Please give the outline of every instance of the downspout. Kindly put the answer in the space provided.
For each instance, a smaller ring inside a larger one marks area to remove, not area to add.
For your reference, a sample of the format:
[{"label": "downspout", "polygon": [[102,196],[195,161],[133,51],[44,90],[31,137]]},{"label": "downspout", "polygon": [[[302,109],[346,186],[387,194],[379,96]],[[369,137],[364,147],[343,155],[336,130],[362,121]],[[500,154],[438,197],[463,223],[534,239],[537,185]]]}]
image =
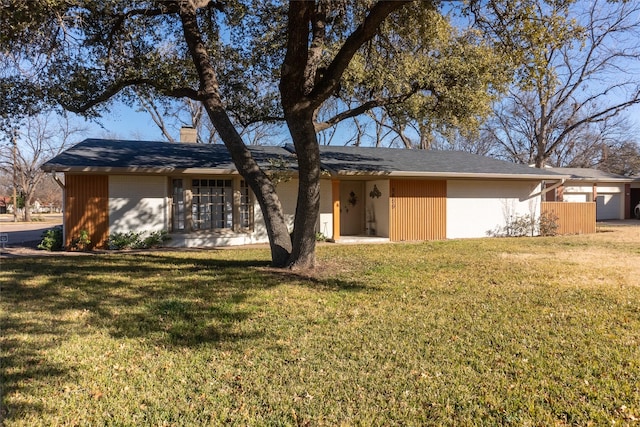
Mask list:
[{"label": "downspout", "polygon": [[[63,191],[64,193],[65,187],[64,183],[60,180],[56,174],[56,171],[52,171],[51,174],[52,179],[58,184]],[[63,205],[64,203],[64,194],[63,196]]]},{"label": "downspout", "polygon": [[541,196],[545,195],[548,192],[557,188],[565,184],[566,179],[562,177],[562,179],[551,186],[546,188],[544,188],[545,183],[544,179],[541,183],[542,187],[540,192],[534,194],[530,194],[528,198],[529,199],[520,199],[521,202],[530,199],[534,197]]},{"label": "downspout", "polygon": [[66,189],[65,185],[59,178],[56,174],[56,170],[52,170],[51,175],[52,179],[59,185],[62,190],[62,202],[63,224],[62,230],[63,234],[62,239],[64,246],[64,242],[66,242],[66,229],[65,222],[66,208],[65,204],[66,198]]}]

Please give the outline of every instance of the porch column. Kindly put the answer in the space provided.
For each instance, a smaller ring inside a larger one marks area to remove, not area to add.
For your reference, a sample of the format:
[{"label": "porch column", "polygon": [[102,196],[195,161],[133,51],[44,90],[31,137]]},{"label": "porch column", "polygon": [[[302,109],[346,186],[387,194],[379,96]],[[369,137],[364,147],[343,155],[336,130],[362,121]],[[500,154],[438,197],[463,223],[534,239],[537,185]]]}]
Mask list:
[{"label": "porch column", "polygon": [[597,183],[594,183],[593,186],[592,200],[593,202],[597,202],[598,191],[597,190]]},{"label": "porch column", "polygon": [[625,184],[624,195],[624,219],[630,219],[632,218],[631,213],[632,215],[631,196],[631,185],[632,184],[629,183]]},{"label": "porch column", "polygon": [[332,237],[335,242],[340,238],[340,181],[336,180],[332,180],[332,198],[333,210],[332,214],[333,218],[333,224]]},{"label": "porch column", "polygon": [[564,200],[564,185],[560,185],[555,191],[556,191],[556,200],[554,201],[563,202]]}]

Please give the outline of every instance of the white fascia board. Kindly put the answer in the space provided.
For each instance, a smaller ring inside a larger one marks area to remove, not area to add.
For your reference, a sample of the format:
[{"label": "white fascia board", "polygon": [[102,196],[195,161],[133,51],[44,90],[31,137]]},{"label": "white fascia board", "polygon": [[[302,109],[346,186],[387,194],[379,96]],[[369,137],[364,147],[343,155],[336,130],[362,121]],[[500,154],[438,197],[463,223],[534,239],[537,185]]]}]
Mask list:
[{"label": "white fascia board", "polygon": [[602,183],[631,183],[635,180],[631,178],[612,178],[578,177],[569,177],[566,181],[573,182],[585,182],[601,184]]},{"label": "white fascia board", "polygon": [[479,173],[431,172],[392,172],[387,175],[394,177],[427,177],[453,179],[509,179],[532,180],[547,180],[558,181],[569,178],[567,175],[548,175],[526,174],[512,174],[490,173]]},{"label": "white fascia board", "polygon": [[117,167],[53,167],[49,168],[42,168],[47,172],[86,173],[117,174],[146,174],[165,175],[169,174],[176,175],[239,175],[236,169],[197,168],[177,169],[169,167],[161,168],[154,168],[132,167],[127,168]]}]

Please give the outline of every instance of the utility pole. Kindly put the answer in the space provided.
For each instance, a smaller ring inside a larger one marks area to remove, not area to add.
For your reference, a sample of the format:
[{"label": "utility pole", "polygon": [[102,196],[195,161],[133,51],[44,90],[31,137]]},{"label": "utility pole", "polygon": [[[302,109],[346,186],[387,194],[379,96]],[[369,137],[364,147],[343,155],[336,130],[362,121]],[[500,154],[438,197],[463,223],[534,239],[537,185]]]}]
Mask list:
[{"label": "utility pole", "polygon": [[13,162],[13,212],[14,222],[18,221],[17,211],[18,207],[17,202],[17,146],[17,133],[18,133],[17,129],[14,129],[13,134],[13,146],[12,150]]}]

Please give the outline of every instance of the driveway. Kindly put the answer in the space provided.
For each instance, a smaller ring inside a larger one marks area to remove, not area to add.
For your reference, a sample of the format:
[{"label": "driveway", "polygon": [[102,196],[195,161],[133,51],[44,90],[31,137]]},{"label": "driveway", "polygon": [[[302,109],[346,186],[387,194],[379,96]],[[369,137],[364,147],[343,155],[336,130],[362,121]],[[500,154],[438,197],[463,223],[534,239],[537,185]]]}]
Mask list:
[{"label": "driveway", "polygon": [[38,243],[42,240],[42,236],[43,232],[62,223],[61,219],[54,218],[45,222],[30,222],[32,223],[19,222],[15,223],[6,221],[0,221],[0,235],[6,247],[36,247]]}]

